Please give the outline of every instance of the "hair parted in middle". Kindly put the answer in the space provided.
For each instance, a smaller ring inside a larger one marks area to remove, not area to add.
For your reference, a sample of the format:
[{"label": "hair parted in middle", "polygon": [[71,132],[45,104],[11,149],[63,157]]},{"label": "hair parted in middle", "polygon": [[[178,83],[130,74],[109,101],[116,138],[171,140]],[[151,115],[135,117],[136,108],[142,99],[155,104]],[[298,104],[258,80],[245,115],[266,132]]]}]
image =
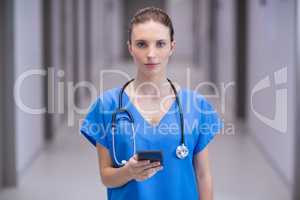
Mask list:
[{"label": "hair parted in middle", "polygon": [[132,29],[134,25],[144,23],[151,20],[158,22],[168,27],[170,31],[170,35],[171,43],[174,39],[174,30],[172,22],[169,16],[166,12],[159,8],[153,7],[148,7],[138,10],[132,19],[129,25],[128,32],[128,40],[131,45],[131,41]]}]

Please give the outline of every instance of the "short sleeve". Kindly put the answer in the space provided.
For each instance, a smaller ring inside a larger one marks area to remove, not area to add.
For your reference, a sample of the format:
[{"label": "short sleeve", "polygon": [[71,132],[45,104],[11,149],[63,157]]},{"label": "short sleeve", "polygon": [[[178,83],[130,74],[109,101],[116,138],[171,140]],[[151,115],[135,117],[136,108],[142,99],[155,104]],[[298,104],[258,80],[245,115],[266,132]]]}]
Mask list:
[{"label": "short sleeve", "polygon": [[81,126],[80,128],[80,132],[89,142],[95,146],[96,146],[96,142],[102,145],[108,149],[108,145],[107,136],[106,126],[104,118],[104,110],[102,102],[100,98],[97,99],[97,100],[90,108],[87,115],[83,121]]},{"label": "short sleeve", "polygon": [[224,124],[218,114],[214,109],[212,105],[204,98],[201,96],[198,100],[198,107],[197,109],[198,115],[197,115],[199,120],[197,132],[197,140],[196,145],[194,149],[194,155],[203,150],[209,143],[214,137],[224,126]]}]

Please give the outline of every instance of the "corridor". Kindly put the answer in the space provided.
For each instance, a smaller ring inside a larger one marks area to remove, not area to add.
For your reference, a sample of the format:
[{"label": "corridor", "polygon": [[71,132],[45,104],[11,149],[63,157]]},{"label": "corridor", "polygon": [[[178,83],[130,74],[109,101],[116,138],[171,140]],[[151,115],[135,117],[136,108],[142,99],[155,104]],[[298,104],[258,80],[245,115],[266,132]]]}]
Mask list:
[{"label": "corridor", "polygon": [[[92,103],[106,90],[119,86],[135,76],[137,71],[137,62],[129,52],[128,44],[130,20],[139,9],[149,6],[154,6],[162,9],[169,15],[174,27],[175,48],[173,53],[168,48],[169,61],[166,67],[166,76],[181,87],[193,90],[207,99],[218,113],[224,123],[224,128],[208,146],[212,172],[214,200],[300,200],[300,133],[300,95],[300,3],[296,0],[243,0],[71,0],[0,0],[0,196],[0,200],[87,200],[107,198],[107,189],[101,182],[95,148],[79,133],[79,128],[87,114]],[[158,49],[152,51],[152,57],[157,56]]]}]

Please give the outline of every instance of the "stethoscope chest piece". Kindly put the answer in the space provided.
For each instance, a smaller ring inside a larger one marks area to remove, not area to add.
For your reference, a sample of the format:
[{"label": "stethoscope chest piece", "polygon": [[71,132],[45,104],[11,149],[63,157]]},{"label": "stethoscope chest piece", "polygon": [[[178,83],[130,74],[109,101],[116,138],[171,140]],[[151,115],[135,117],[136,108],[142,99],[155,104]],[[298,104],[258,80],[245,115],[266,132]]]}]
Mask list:
[{"label": "stethoscope chest piece", "polygon": [[179,145],[176,149],[176,155],[179,159],[183,159],[187,157],[189,153],[188,148],[183,144]]}]

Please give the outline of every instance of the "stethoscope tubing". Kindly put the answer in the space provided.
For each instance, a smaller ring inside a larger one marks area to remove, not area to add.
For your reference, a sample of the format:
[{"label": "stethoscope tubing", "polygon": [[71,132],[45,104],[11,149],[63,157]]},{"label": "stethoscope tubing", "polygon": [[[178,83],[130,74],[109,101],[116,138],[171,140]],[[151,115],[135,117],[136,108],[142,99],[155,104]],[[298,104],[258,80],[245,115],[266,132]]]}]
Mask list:
[{"label": "stethoscope tubing", "polygon": [[[123,107],[122,102],[123,104],[123,94],[125,90],[125,88],[135,79],[131,79],[131,80],[125,83],[121,89],[119,95],[118,109],[112,114],[111,128],[112,132],[112,140],[113,156],[115,161],[118,166],[123,165],[127,162],[124,160],[121,161],[123,162],[119,162],[116,155],[115,148],[115,137],[116,121],[116,115],[123,112],[126,113],[129,118],[131,125],[132,132],[133,136],[133,154],[137,153],[136,152],[136,143],[135,139],[136,135],[134,125],[134,119],[131,113]],[[175,100],[179,111],[181,132],[181,137],[180,144],[177,148],[177,149],[184,148],[187,152],[184,153],[188,153],[188,151],[185,145],[184,128],[184,124],[183,113],[180,100],[176,89],[171,80],[167,78],[167,80],[170,84],[175,95]],[[179,150],[176,150],[176,154],[177,152]],[[185,156],[181,158],[181,159],[185,157]]]}]

